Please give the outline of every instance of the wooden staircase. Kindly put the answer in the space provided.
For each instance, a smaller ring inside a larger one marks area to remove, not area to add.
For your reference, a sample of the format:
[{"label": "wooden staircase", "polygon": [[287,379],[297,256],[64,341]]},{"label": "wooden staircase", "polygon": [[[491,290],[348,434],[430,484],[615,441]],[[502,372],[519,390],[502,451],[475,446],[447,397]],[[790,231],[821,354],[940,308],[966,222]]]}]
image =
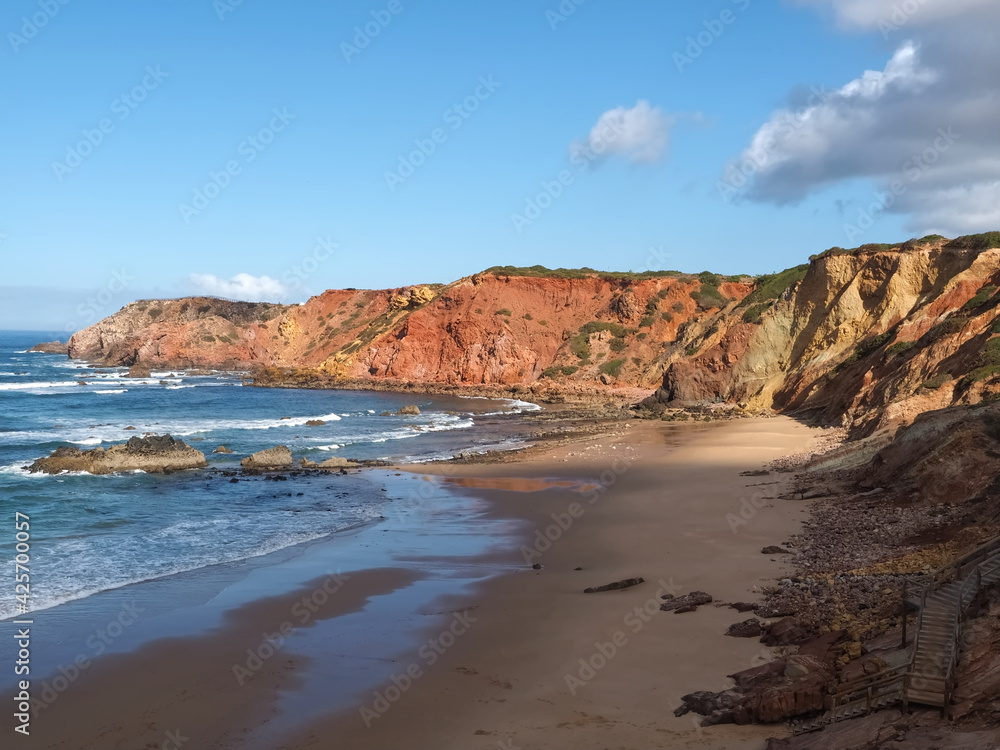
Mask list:
[{"label": "wooden staircase", "polygon": [[929,576],[927,582],[917,583],[920,593],[920,608],[910,670],[906,676],[904,694],[904,710],[911,703],[937,707],[943,710],[950,704],[954,686],[954,673],[958,660],[962,626],[969,606],[980,590],[1000,581],[1000,539],[996,539]]},{"label": "wooden staircase", "polygon": [[[901,702],[907,712],[911,703],[947,709],[954,690],[954,672],[957,664],[961,631],[967,609],[979,591],[1000,581],[1000,537],[919,580],[908,580],[904,588],[904,616],[907,602],[920,607],[912,650],[899,652],[903,660],[876,674],[841,684],[827,700],[828,710],[819,716],[792,724],[795,734],[815,731],[828,724],[865,715]],[[906,595],[908,587],[914,595],[912,599]]]}]

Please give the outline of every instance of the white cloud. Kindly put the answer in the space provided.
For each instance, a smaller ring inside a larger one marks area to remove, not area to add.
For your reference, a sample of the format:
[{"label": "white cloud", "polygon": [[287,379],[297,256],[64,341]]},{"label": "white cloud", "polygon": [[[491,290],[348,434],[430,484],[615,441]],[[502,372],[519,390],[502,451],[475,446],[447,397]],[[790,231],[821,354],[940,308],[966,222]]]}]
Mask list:
[{"label": "white cloud", "polygon": [[188,281],[201,293],[209,295],[247,301],[265,301],[276,302],[281,300],[287,296],[289,290],[282,282],[267,276],[255,276],[245,273],[239,273],[229,279],[223,279],[211,274],[191,274]]},{"label": "white cloud", "polygon": [[571,154],[585,154],[591,159],[616,154],[636,163],[652,163],[661,158],[667,150],[669,132],[674,120],[645,100],[639,100],[633,108],[616,107],[601,114],[588,136],[573,143],[570,148]]},{"label": "white cloud", "polygon": [[838,22],[842,27],[866,30],[877,29],[884,32],[891,32],[893,27],[900,28],[908,24],[919,25],[931,24],[946,19],[963,15],[994,3],[996,0],[798,0],[802,4],[832,9]]},{"label": "white cloud", "polygon": [[[735,187],[741,186],[740,172],[752,174],[743,194],[748,200],[781,204],[794,203],[819,190],[859,178],[871,180],[875,190],[884,191],[895,183],[904,189],[886,210],[906,217],[909,230],[931,230],[950,235],[996,229],[1000,224],[997,198],[1000,175],[1000,48],[996,45],[995,30],[1000,22],[1000,3],[971,0],[912,0],[914,8],[906,25],[898,26],[898,47],[882,71],[867,71],[835,91],[816,92],[804,107],[781,109],[759,128],[742,154],[728,165],[722,183]],[[877,0],[801,0],[833,8],[841,22],[878,31],[881,14],[905,3]]]}]

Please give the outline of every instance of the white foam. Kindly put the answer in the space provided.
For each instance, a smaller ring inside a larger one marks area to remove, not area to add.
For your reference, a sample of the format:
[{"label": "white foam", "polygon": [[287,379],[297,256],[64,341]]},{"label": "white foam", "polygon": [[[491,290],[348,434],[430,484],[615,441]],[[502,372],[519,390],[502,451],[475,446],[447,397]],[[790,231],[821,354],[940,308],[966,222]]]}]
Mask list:
[{"label": "white foam", "polygon": [[76,381],[37,381],[26,383],[4,383],[0,384],[0,390],[34,390],[48,388],[71,387],[79,387]]},{"label": "white foam", "polygon": [[[300,527],[286,530],[269,539],[259,541],[255,546],[228,554],[217,554],[222,547],[210,543],[215,534],[199,536],[197,540],[202,545],[189,550],[190,557],[186,556],[169,565],[163,565],[142,573],[115,577],[126,571],[134,571],[136,566],[124,556],[115,555],[116,566],[109,565],[108,555],[99,555],[100,570],[92,570],[85,565],[72,567],[61,578],[49,578],[56,590],[33,592],[31,611],[39,611],[84,598],[106,591],[220,564],[230,563],[262,556],[296,545],[324,538],[336,533],[371,521],[380,515],[380,507],[374,506],[364,509],[354,509],[350,516],[344,518],[333,527],[320,531]],[[235,536],[244,534],[244,525],[231,523],[228,519],[210,519],[194,522],[182,522],[154,532],[147,537],[147,541],[173,545],[171,539],[190,540],[192,534],[204,529],[208,525]],[[59,543],[59,554],[68,561],[74,559],[94,563],[97,549],[88,549],[85,543],[74,540],[65,540]],[[15,603],[0,600],[0,620],[16,615]],[[141,538],[136,538],[132,556],[147,543]],[[83,588],[71,588],[84,581],[90,584]]]},{"label": "white foam", "polygon": [[97,390],[92,392],[96,395],[121,394],[127,392],[127,389],[105,389],[103,390]]}]

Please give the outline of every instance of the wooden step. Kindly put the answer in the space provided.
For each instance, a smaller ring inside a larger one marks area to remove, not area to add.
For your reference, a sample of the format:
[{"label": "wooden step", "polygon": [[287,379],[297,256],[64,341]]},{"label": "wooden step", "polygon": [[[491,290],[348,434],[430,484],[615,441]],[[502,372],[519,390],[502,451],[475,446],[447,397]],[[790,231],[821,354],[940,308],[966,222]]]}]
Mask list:
[{"label": "wooden step", "polygon": [[944,696],[940,693],[925,693],[921,691],[911,690],[907,694],[907,702],[944,708]]}]

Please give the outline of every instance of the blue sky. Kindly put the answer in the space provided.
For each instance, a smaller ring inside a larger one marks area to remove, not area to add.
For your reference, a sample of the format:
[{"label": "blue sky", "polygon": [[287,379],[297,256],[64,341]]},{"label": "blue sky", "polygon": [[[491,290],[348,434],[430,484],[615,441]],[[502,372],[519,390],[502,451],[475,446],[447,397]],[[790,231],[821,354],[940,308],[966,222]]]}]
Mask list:
[{"label": "blue sky", "polygon": [[[957,145],[941,145],[928,177],[884,207],[858,235],[846,230],[913,153],[932,147],[939,123],[931,119],[899,138],[886,131],[905,103],[924,100],[963,70],[947,70],[947,28],[993,9],[977,0],[952,0],[948,10],[923,9],[889,32],[882,25],[893,4],[855,0],[715,0],[693,3],[527,0],[483,2],[264,0],[11,0],[0,8],[0,102],[0,248],[4,258],[0,328],[81,328],[137,297],[184,295],[197,292],[294,301],[332,287],[390,287],[457,278],[496,264],[762,273],[794,265],[828,246],[903,239],[917,233],[993,229],[994,212],[979,210],[953,222],[933,196],[993,187],[997,172],[973,173],[991,136],[973,137],[964,123]],[[801,119],[758,157],[755,178],[724,199],[718,186],[782,109]],[[841,89],[874,70],[875,94]],[[598,156],[600,123],[618,125]],[[976,102],[996,75],[967,94]]]}]

